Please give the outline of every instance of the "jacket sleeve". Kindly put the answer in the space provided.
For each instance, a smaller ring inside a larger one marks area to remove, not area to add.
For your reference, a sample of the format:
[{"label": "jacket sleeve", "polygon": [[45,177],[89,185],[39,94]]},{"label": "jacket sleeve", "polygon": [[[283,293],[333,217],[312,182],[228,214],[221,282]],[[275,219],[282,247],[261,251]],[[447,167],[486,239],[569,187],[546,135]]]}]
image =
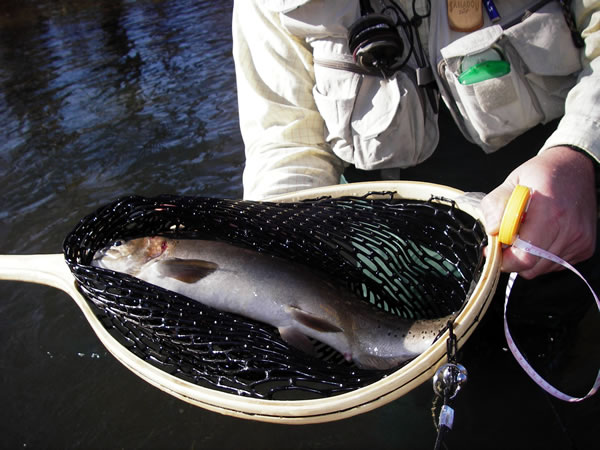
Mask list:
[{"label": "jacket sleeve", "polygon": [[565,113],[557,128],[544,145],[541,151],[551,147],[562,145],[572,145],[580,148],[592,156],[596,161],[600,163],[600,0],[578,0],[573,2],[573,8],[577,28],[581,33],[585,43],[582,53],[582,63],[583,69],[579,77],[578,82],[568,93],[565,105]]},{"label": "jacket sleeve", "polygon": [[233,53],[236,72],[240,126],[245,147],[246,163],[243,179],[245,199],[259,200],[277,194],[338,183],[345,164],[333,152],[325,141],[325,126],[313,99],[314,73],[312,55],[309,45],[304,41],[293,36],[281,25],[279,13],[267,10],[256,0],[239,0],[234,3],[233,16]]}]

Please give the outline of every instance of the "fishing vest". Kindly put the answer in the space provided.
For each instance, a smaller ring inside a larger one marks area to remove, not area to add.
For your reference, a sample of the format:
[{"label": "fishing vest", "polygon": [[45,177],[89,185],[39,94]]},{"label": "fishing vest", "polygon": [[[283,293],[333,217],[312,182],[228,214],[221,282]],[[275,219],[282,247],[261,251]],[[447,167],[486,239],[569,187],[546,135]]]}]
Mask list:
[{"label": "fishing vest", "polygon": [[[365,73],[354,61],[348,46],[348,29],[361,15],[359,0],[264,0],[265,7],[279,13],[283,27],[290,33],[310,45],[313,53],[315,82],[313,93],[316,105],[326,124],[326,140],[339,158],[364,170],[410,167],[427,159],[436,148],[439,138],[437,120],[438,102],[440,95],[465,137],[488,153],[495,151],[537,124],[547,122],[563,115],[566,95],[576,82],[581,69],[580,52],[575,46],[560,5],[557,1],[494,0],[503,17],[497,24],[486,16],[482,27],[469,33],[454,31],[448,25],[447,0],[432,0],[426,47],[431,77],[427,80],[429,87],[435,87],[433,102],[418,74],[419,69],[413,56],[402,69],[387,77]],[[491,65],[505,68],[502,72],[471,73],[468,80],[465,74],[471,66],[487,60],[498,61]],[[412,0],[400,2],[408,16],[412,18]],[[418,10],[423,12],[424,2],[417,1]]]}]

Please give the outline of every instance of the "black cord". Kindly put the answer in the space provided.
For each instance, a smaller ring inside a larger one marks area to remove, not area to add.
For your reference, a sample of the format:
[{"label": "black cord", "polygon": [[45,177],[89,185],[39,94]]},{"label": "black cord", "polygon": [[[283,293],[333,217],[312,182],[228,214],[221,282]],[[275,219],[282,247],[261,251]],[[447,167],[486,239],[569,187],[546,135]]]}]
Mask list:
[{"label": "black cord", "polygon": [[389,13],[391,11],[395,17],[395,26],[401,28],[404,32],[408,41],[408,49],[407,53],[402,61],[394,65],[393,68],[397,70],[404,66],[408,61],[414,52],[414,38],[411,27],[411,22],[407,15],[404,11],[395,1],[391,0],[390,5],[383,8],[381,12],[383,14]]},{"label": "black cord", "polygon": [[447,448],[445,444],[444,443],[444,439],[450,430],[447,426],[443,425],[439,428],[438,432],[434,446],[434,450],[439,450],[442,448],[442,444],[445,448]]},{"label": "black cord", "polygon": [[422,45],[418,30],[423,20],[431,15],[431,1],[429,0],[426,3],[427,7],[425,13],[421,14],[417,11],[416,4],[416,0],[412,0],[412,9],[413,15],[410,19],[399,4],[394,0],[390,0],[390,5],[383,9],[382,14],[389,10],[395,11],[396,19],[396,25],[402,28],[409,42],[409,50],[402,63],[395,65],[399,68],[406,64],[411,55],[414,54],[418,67],[422,68],[427,66],[426,56]]},{"label": "black cord", "polygon": [[412,5],[413,16],[413,20],[414,22],[417,18],[419,21],[419,23],[414,25],[418,26],[416,27],[420,26],[420,22],[422,22],[422,19],[429,17],[431,13],[431,1],[429,0],[426,3],[427,7],[426,12],[425,14],[421,14],[417,12],[416,7],[416,0],[413,0]]},{"label": "black cord", "polygon": [[368,14],[374,13],[374,12],[373,8],[372,8],[369,0],[360,0],[360,6],[361,16],[364,16]]}]

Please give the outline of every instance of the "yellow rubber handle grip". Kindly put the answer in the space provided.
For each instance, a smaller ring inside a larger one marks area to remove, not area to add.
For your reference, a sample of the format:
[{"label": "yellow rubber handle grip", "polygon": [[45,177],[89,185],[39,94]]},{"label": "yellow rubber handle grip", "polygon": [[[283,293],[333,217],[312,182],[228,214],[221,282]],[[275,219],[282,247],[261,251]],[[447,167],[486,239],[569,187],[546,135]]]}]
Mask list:
[{"label": "yellow rubber handle grip", "polygon": [[514,241],[517,235],[528,206],[531,194],[529,188],[518,184],[513,191],[508,201],[501,221],[498,238],[502,244],[511,245]]}]

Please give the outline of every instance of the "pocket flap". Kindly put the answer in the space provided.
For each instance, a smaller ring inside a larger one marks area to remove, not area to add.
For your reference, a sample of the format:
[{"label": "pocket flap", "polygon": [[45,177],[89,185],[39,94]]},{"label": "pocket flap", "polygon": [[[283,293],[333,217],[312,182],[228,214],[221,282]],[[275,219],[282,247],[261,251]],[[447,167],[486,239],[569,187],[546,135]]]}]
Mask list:
[{"label": "pocket flap", "polygon": [[565,21],[560,5],[556,3],[551,3],[533,14],[526,20],[506,30],[505,34],[511,43],[525,63],[529,71],[538,75],[561,76],[569,75],[581,69],[580,52],[574,45],[571,37],[571,33]]},{"label": "pocket flap", "polygon": [[475,32],[468,34],[453,42],[441,50],[442,57],[447,60],[451,58],[463,56],[480,52],[489,48],[502,36],[503,32],[501,25],[494,25],[489,27],[481,29]]}]

